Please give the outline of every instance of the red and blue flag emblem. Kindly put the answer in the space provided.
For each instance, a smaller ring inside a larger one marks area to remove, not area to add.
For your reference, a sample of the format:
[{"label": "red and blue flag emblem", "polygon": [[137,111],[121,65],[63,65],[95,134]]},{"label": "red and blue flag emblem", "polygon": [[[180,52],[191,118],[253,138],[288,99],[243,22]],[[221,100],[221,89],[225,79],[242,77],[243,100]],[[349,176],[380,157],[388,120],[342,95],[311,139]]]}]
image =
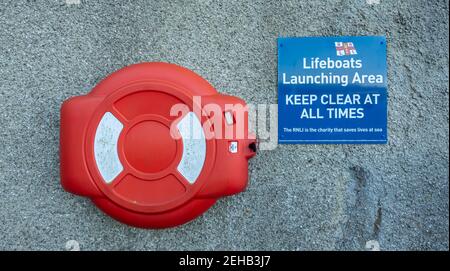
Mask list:
[{"label": "red and blue flag emblem", "polygon": [[336,52],[337,56],[354,55],[358,54],[352,42],[335,42]]}]

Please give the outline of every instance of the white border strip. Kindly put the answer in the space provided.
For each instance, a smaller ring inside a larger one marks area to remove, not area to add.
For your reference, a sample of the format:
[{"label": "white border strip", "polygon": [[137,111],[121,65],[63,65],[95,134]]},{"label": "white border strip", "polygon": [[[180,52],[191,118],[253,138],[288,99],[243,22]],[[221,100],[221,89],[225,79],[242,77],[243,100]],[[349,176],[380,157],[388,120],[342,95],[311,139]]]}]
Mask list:
[{"label": "white border strip", "polygon": [[110,112],[106,112],[103,116],[96,130],[94,142],[94,149],[95,161],[102,177],[106,183],[111,183],[120,173],[124,169],[119,159],[117,146],[119,136],[123,128],[123,124],[112,114]]}]

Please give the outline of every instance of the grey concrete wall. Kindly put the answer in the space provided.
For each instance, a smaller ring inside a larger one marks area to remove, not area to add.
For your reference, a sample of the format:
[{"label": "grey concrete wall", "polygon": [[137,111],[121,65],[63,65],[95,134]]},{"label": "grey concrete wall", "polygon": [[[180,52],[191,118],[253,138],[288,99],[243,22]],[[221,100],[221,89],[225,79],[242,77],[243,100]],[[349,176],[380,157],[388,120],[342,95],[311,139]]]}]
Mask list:
[{"label": "grey concrete wall", "polygon": [[[81,0],[81,4],[67,5],[64,0],[42,1],[0,1],[0,249],[64,250],[67,240],[76,240],[82,249],[117,250],[185,250],[251,249],[316,250],[363,250],[368,240],[377,240],[382,250],[433,250],[449,249],[448,94],[448,1],[395,1],[381,0],[379,4],[368,5],[365,0],[313,1],[109,1]],[[323,35],[386,35],[388,40],[389,144],[382,145],[283,145],[272,151],[261,152],[250,162],[250,186],[247,191],[237,196],[221,199],[210,211],[191,223],[169,230],[143,230],[122,225],[102,213],[88,200],[64,192],[59,183],[59,109],[62,101],[71,96],[88,93],[103,77],[124,66],[141,61],[166,61],[190,68],[211,82],[220,92],[239,96],[251,103],[277,103],[276,40],[277,36],[319,36]]]}]

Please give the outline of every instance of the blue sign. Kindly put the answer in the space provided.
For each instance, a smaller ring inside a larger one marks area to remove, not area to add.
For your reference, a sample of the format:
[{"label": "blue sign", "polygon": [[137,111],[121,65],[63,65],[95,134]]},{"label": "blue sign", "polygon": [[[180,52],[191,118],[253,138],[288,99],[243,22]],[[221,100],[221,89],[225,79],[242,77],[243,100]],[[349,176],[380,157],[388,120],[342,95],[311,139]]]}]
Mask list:
[{"label": "blue sign", "polygon": [[278,121],[279,143],[290,144],[294,143],[331,144],[378,144],[387,142],[387,79],[386,56],[386,38],[381,36],[353,37],[344,36],[336,37],[278,38]]}]

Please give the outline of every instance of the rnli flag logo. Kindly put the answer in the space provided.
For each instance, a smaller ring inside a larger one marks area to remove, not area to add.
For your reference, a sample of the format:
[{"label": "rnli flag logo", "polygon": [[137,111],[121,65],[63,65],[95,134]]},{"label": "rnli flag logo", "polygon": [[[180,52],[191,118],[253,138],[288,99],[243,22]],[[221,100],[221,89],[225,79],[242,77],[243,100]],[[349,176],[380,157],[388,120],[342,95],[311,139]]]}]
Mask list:
[{"label": "rnli flag logo", "polygon": [[352,42],[335,42],[336,52],[337,56],[354,55],[358,54]]}]

